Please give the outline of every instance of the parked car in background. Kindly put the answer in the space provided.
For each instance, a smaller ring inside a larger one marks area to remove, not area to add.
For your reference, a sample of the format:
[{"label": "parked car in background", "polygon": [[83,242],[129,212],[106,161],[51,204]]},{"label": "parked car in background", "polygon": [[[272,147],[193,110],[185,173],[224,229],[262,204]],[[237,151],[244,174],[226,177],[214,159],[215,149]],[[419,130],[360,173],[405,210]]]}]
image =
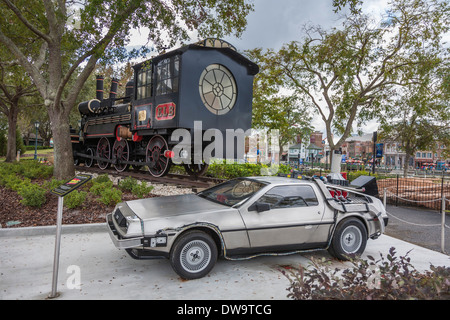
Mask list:
[{"label": "parked car in background", "polygon": [[317,249],[328,250],[334,257],[344,260],[354,255],[362,254],[369,238],[375,239],[384,232],[388,219],[382,202],[378,199],[341,186],[326,184],[318,179],[303,180],[278,177],[250,177],[230,180],[196,194],[183,195],[128,201],[118,204],[112,213],[107,215],[107,222],[110,235],[115,246],[126,250],[131,257],[139,259],[162,257],[168,258],[175,272],[183,278],[192,279],[203,277],[210,272],[219,256],[231,259],[238,257],[253,257],[259,254],[274,253],[295,253],[306,250]]}]

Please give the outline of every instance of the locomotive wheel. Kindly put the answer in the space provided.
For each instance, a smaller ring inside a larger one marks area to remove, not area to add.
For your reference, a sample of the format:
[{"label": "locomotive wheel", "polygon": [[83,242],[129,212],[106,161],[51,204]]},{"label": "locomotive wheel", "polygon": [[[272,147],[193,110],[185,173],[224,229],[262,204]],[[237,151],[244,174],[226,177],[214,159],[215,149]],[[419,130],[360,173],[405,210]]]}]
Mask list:
[{"label": "locomotive wheel", "polygon": [[148,168],[151,175],[155,177],[159,177],[163,176],[169,172],[171,162],[170,159],[164,156],[165,151],[169,150],[168,145],[166,141],[163,137],[159,135],[154,135],[150,140],[147,146],[146,151],[146,162],[154,161],[154,166]]},{"label": "locomotive wheel", "polygon": [[[97,145],[97,156],[106,159],[111,159],[111,148],[110,143],[107,138],[103,137],[104,138],[101,138]],[[109,162],[105,162],[98,159],[97,163],[99,167],[99,168],[103,170],[107,168],[109,164]]]},{"label": "locomotive wheel", "polygon": [[[85,158],[84,166],[85,165],[87,167],[92,167],[92,166],[94,163],[94,159],[90,158]],[[89,148],[86,150],[86,154],[90,156],[94,156],[94,150],[92,148]]]},{"label": "locomotive wheel", "polygon": [[185,170],[190,176],[199,177],[197,176],[202,176],[207,170],[209,166],[208,164],[203,162],[202,164],[193,164],[195,163],[187,164],[183,164]]},{"label": "locomotive wheel", "polygon": [[[127,141],[123,139],[119,140],[121,141],[116,140],[114,143],[113,148],[113,157],[114,157],[120,161],[129,161],[129,157],[130,151],[129,145]],[[128,164],[123,164],[119,162],[118,164],[114,164],[116,171],[121,172],[125,171],[129,166]]]}]

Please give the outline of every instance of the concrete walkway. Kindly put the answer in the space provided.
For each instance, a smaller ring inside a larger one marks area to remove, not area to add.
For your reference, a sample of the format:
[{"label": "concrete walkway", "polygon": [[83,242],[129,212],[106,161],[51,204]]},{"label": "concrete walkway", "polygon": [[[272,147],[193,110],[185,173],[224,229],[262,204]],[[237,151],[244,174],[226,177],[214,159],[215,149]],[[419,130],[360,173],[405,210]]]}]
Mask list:
[{"label": "concrete walkway", "polygon": [[[210,274],[202,279],[187,281],[180,279],[172,269],[168,260],[133,260],[122,250],[116,249],[112,244],[104,224],[63,226],[58,284],[59,299],[184,299],[195,300],[226,299],[230,300],[286,299],[289,282],[279,271],[280,266],[293,265],[307,265],[312,256],[330,258],[326,251],[273,257],[261,257],[244,261],[231,261],[220,259]],[[46,299],[51,291],[55,233],[52,227],[4,229],[0,230],[0,299]],[[378,259],[380,251],[386,256],[390,247],[396,247],[397,256],[403,255],[412,250],[409,254],[415,267],[419,270],[429,269],[430,263],[436,266],[450,266],[450,256],[384,235],[376,240],[369,240],[364,256],[371,255]],[[334,261],[334,266],[343,267],[350,264]]]}]

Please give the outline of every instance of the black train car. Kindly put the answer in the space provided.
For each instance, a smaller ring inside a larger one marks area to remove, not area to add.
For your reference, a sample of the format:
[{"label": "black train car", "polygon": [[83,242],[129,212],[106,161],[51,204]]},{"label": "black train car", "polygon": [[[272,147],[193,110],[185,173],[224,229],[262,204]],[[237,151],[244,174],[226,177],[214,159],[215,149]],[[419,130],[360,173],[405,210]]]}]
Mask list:
[{"label": "black train car", "polygon": [[[113,164],[117,171],[123,171],[130,165],[136,168],[144,165],[148,166],[150,173],[155,176],[163,176],[168,172],[174,156],[173,148],[180,142],[170,139],[175,129],[185,129],[191,133],[191,143],[194,139],[194,128],[199,128],[199,120],[202,132],[209,129],[217,129],[224,134],[227,129],[247,131],[251,127],[253,82],[253,78],[259,71],[258,66],[236,51],[232,45],[220,39],[207,39],[196,43],[187,45],[138,64],[134,66],[134,81],[127,82],[126,95],[122,98],[116,98],[117,79],[113,79],[109,99],[103,99],[103,79],[97,78],[97,99],[80,103],[79,110],[82,116],[79,140],[73,140],[75,161],[83,159],[86,166],[92,166],[95,160],[100,168],[105,169],[109,164]],[[183,155],[185,167],[190,174],[199,174],[206,168],[206,164],[193,164],[191,155],[200,151],[192,149],[189,156]],[[206,147],[203,142],[202,150]]]}]

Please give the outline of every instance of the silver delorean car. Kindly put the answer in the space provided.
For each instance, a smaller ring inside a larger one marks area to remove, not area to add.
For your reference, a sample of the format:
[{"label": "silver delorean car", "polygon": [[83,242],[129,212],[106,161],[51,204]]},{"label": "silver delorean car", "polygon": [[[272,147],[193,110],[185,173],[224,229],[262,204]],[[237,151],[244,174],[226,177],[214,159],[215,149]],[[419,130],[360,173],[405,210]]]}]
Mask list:
[{"label": "silver delorean car", "polygon": [[219,256],[232,260],[253,257],[264,254],[288,254],[320,249],[328,250],[332,256],[345,261],[351,256],[363,254],[368,238],[376,239],[383,233],[388,220],[384,206],[379,199],[342,186],[326,184],[319,179],[302,180],[280,177],[248,177],[230,180],[195,194],[179,195],[120,202],[107,217],[108,230],[114,245],[118,248],[125,249],[130,256],[135,259],[168,258],[175,272],[184,279],[194,279],[203,277],[210,272]]}]

